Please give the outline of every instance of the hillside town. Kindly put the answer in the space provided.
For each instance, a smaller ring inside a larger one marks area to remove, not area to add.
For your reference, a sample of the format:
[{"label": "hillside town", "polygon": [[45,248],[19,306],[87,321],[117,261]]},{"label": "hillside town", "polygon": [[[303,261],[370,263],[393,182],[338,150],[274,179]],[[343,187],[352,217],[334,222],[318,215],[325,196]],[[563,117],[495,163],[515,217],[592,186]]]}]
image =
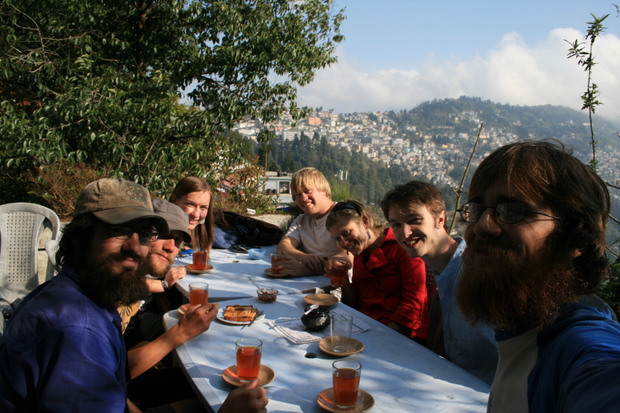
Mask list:
[{"label": "hillside town", "polygon": [[[415,125],[407,125],[404,131],[388,116],[388,112],[337,114],[332,111],[316,111],[310,116],[294,124],[290,118],[283,118],[277,123],[267,126],[255,121],[240,122],[235,130],[250,139],[255,139],[259,131],[267,127],[273,130],[277,136],[285,140],[292,140],[303,134],[310,138],[317,136],[326,137],[329,144],[364,153],[370,159],[383,162],[387,165],[400,165],[406,168],[415,176],[422,176],[437,184],[443,184],[455,187],[460,183],[462,172],[469,158],[483,119],[475,111],[465,111],[454,116],[452,122],[465,124],[469,132],[456,132],[454,126],[439,125],[422,130]],[[507,143],[523,138],[514,133],[500,128],[485,125],[480,132],[480,142],[471,163],[473,168],[493,150]],[[620,176],[620,148],[616,147],[599,145],[597,151],[598,171],[608,182],[615,182]],[[556,136],[572,148],[577,139],[584,141],[590,137]],[[576,155],[585,162],[589,161],[591,153],[581,153],[575,149]]]}]

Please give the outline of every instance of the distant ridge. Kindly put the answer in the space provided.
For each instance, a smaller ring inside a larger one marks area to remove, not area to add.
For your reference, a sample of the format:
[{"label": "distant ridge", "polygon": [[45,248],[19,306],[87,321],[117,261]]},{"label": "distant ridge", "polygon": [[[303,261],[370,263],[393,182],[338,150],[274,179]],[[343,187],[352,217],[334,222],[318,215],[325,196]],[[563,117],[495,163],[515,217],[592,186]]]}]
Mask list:
[{"label": "distant ridge", "polygon": [[[538,106],[516,106],[505,104],[501,104],[479,98],[463,96],[457,99],[444,99],[425,102],[410,110],[392,111],[386,112],[396,121],[399,126],[414,124],[424,131],[429,131],[441,125],[454,127],[461,131],[467,126],[458,121],[459,115],[470,111],[475,117],[470,119],[471,126],[477,128],[480,121],[484,122],[485,128],[496,128],[516,135],[520,139],[559,139],[573,145],[574,149],[581,153],[590,153],[590,139],[589,120],[586,112],[579,111],[561,106],[544,105]],[[620,130],[620,122],[616,124],[595,115],[593,121],[596,141],[603,145],[609,145],[620,149],[620,140],[617,135]]]}]

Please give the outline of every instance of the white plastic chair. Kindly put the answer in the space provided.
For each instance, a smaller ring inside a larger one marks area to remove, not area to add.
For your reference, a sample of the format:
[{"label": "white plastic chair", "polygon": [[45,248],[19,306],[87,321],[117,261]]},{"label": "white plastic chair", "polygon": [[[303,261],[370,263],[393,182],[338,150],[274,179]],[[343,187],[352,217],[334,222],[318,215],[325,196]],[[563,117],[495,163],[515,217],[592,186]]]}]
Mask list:
[{"label": "white plastic chair", "polygon": [[[57,214],[52,210],[37,204],[25,203],[0,204],[0,304],[9,305],[22,298],[39,285],[38,268],[38,257],[40,237],[45,228],[49,228],[51,232],[51,241],[57,240],[60,234],[61,224]],[[48,255],[48,260],[45,281],[51,279],[54,275],[54,264]]]}]

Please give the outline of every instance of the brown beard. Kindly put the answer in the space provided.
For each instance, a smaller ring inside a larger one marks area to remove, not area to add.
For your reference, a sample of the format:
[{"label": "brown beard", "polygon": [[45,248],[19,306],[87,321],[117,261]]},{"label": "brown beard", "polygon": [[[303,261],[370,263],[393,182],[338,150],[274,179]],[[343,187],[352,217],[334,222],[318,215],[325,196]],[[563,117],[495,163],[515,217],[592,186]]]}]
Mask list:
[{"label": "brown beard", "polygon": [[146,261],[149,268],[148,275],[149,273],[152,277],[159,278],[164,278],[165,276],[171,268],[172,263],[168,262],[168,265],[164,268],[159,269],[155,267],[157,266],[151,264],[151,260],[152,256],[156,255],[156,251],[150,250],[147,256]]},{"label": "brown beard", "polygon": [[[78,268],[86,295],[103,308],[116,308],[120,306],[127,305],[146,298],[149,292],[145,280],[147,269],[146,260],[136,254],[129,252],[121,252],[103,257],[95,257],[91,252],[79,260]],[[123,269],[120,273],[114,273],[110,267],[113,262],[126,257],[130,257],[138,260],[139,264],[136,268]]]},{"label": "brown beard", "polygon": [[[457,287],[457,300],[465,316],[475,323],[484,323],[499,329],[514,332],[522,332],[537,327],[547,325],[555,319],[562,304],[575,300],[574,287],[579,282],[572,268],[572,260],[565,248],[555,248],[554,234],[548,236],[542,249],[533,256],[529,256],[522,250],[517,247],[507,248],[477,240],[472,245],[468,245],[463,255],[463,272]],[[488,256],[484,263],[477,264],[473,258],[476,246],[484,246],[488,251]]]}]

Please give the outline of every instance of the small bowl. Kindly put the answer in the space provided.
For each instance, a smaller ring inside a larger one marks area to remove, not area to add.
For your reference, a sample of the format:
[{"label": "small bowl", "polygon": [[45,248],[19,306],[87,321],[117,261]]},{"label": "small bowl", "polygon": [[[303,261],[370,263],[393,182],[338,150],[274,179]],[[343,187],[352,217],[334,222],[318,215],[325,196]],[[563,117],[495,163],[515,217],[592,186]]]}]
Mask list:
[{"label": "small bowl", "polygon": [[261,302],[266,303],[270,303],[275,302],[277,298],[278,290],[273,288],[263,288],[261,292],[261,290],[257,290],[258,300]]},{"label": "small bowl", "polygon": [[[328,327],[330,324],[329,308],[322,306],[318,308],[311,311],[310,313],[302,315],[301,321],[308,330],[313,331],[321,331]],[[308,309],[306,307],[306,312]]]},{"label": "small bowl", "polygon": [[255,260],[261,259],[264,257],[265,253],[265,251],[259,248],[253,248],[246,250],[248,251],[248,255],[250,259]]}]

